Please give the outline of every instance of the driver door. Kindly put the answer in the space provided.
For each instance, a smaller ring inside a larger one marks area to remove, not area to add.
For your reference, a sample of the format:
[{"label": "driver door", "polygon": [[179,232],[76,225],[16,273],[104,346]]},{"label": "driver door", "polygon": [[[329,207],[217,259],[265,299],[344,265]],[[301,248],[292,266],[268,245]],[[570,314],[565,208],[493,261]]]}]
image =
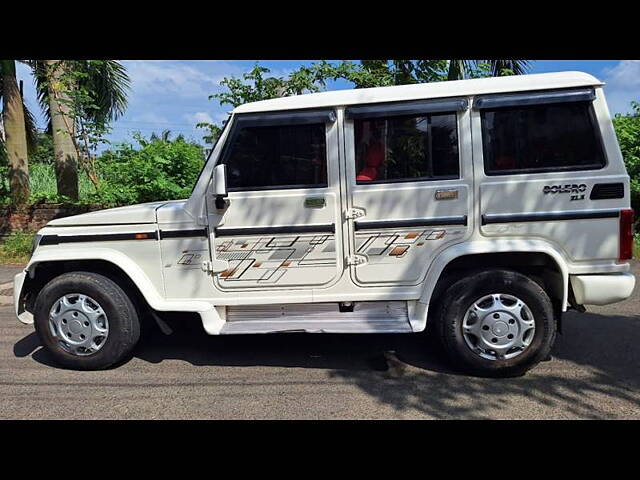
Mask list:
[{"label": "driver door", "polygon": [[338,129],[334,111],[327,109],[301,112],[274,112],[235,115],[229,137],[222,152],[220,162],[225,164],[228,196],[223,208],[217,208],[213,190],[206,196],[213,258],[228,262],[228,268],[214,275],[214,287],[221,292],[260,290],[304,289],[328,285],[340,278],[344,271],[342,245],[335,241],[341,236],[338,154]]}]

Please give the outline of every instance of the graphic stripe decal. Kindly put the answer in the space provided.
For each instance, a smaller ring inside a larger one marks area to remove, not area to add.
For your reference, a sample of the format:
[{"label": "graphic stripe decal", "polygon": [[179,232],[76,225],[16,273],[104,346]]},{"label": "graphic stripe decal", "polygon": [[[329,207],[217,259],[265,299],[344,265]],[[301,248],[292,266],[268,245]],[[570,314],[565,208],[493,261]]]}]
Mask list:
[{"label": "graphic stripe decal", "polygon": [[335,233],[335,224],[326,224],[324,225],[308,225],[292,226],[270,227],[229,228],[216,228],[215,232],[217,236],[238,236],[261,235],[286,234],[305,233]]},{"label": "graphic stripe decal", "polygon": [[440,217],[420,219],[401,220],[393,221],[382,221],[360,222],[355,222],[355,230],[364,230],[386,228],[422,227],[453,225],[467,225],[467,215],[462,216],[450,217]]},{"label": "graphic stripe decal", "polygon": [[40,245],[55,245],[63,243],[97,242],[102,241],[120,241],[143,240],[158,240],[158,235],[156,231],[151,232],[126,233],[104,234],[74,235],[58,235],[56,234],[43,236],[40,242]]},{"label": "graphic stripe decal", "polygon": [[160,239],[175,238],[200,237],[208,237],[207,229],[192,229],[190,230],[160,230]]},{"label": "graphic stripe decal", "polygon": [[599,211],[575,212],[541,213],[519,214],[508,214],[482,215],[482,225],[490,224],[503,223],[532,222],[543,221],[575,220],[582,219],[592,219],[615,218],[619,217],[619,210],[601,210]]},{"label": "graphic stripe decal", "polygon": [[160,231],[159,236],[157,231],[148,232],[128,233],[102,234],[74,235],[45,235],[41,240],[40,245],[55,245],[65,243],[96,242],[103,241],[119,241],[142,240],[154,240],[172,238],[207,237],[207,229],[193,229],[191,230],[178,230]]}]

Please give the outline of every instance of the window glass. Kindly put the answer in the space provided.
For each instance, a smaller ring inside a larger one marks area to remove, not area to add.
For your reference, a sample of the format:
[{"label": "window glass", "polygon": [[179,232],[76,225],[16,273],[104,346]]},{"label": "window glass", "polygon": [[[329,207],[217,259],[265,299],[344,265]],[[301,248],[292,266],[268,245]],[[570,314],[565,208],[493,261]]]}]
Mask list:
[{"label": "window glass", "polygon": [[399,181],[411,181],[450,178],[458,178],[459,172],[458,147],[456,113],[433,115],[396,117],[354,120],[355,136],[356,182],[360,184]]},{"label": "window glass", "polygon": [[225,161],[227,168],[227,182],[230,190],[244,190],[273,188],[320,187],[327,187],[327,174],[325,124],[243,128],[238,134]]},{"label": "window glass", "polygon": [[522,173],[541,171],[584,169],[604,167],[605,161],[590,104],[585,102],[576,102],[563,104],[553,104],[505,108],[483,111],[481,115],[482,124],[485,170],[489,174]]}]

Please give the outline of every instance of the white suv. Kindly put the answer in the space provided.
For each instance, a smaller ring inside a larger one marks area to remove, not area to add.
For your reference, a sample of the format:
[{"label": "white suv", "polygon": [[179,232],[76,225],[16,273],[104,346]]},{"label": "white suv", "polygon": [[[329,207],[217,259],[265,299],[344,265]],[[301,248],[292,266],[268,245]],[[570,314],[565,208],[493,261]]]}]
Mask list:
[{"label": "white suv", "polygon": [[164,312],[181,312],[185,319],[197,314],[208,335],[303,331],[335,333],[419,332],[432,327],[455,362],[472,374],[496,376],[520,375],[549,355],[563,311],[613,303],[629,297],[636,281],[630,272],[633,213],[630,207],[629,181],[604,96],[602,83],[585,73],[567,72],[328,92],[250,103],[235,109],[188,200],[142,204],[54,220],[38,233],[30,263],[15,279],[15,311],[21,321],[34,324],[41,341],[60,364],[76,369],[101,369],[116,364],[131,354],[139,336],[141,315],[148,313],[162,325]]}]

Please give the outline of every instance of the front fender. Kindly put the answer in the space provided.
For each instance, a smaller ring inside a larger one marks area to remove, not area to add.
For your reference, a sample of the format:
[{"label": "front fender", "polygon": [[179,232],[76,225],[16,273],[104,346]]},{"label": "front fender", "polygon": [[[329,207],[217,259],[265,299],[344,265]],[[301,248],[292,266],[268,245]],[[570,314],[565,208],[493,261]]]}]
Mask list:
[{"label": "front fender", "polygon": [[[201,301],[167,300],[157,289],[147,275],[134,260],[120,251],[108,248],[87,248],[79,247],[72,250],[36,250],[25,270],[31,278],[35,277],[38,265],[43,263],[85,260],[100,260],[108,262],[120,268],[138,288],[151,308],[158,311],[173,311],[196,312],[204,318],[215,317],[213,323],[217,325],[219,317],[212,303]],[[17,304],[22,296],[22,291],[14,293],[16,301],[16,313],[18,310]],[[21,282],[20,289],[24,288]]]}]

